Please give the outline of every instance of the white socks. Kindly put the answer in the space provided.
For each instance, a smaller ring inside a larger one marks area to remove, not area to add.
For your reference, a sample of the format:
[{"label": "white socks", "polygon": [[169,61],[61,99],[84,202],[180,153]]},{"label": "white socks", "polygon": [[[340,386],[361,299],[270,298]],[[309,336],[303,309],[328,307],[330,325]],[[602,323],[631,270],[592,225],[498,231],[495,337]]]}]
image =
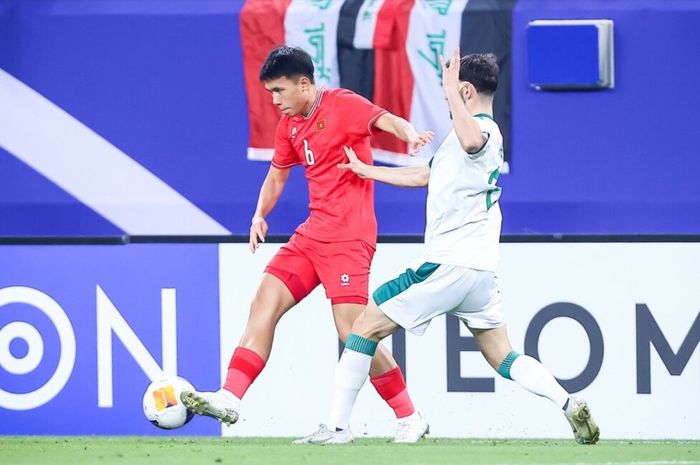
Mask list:
[{"label": "white socks", "polygon": [[226,402],[230,403],[233,408],[237,411],[241,410],[240,409],[241,400],[230,391],[229,391],[223,387],[219,389],[218,393],[224,398]]},{"label": "white socks", "polygon": [[359,391],[368,377],[372,358],[371,356],[352,350],[345,349],[336,368],[335,375],[332,407],[327,426],[334,432],[336,428],[347,429],[349,425],[352,409]]},{"label": "white socks", "polygon": [[531,392],[540,396],[546,397],[556,404],[559,408],[563,408],[569,397],[569,395],[546,368],[538,360],[526,355],[519,355],[513,362],[510,368],[510,375],[513,380],[519,383],[522,387]]}]

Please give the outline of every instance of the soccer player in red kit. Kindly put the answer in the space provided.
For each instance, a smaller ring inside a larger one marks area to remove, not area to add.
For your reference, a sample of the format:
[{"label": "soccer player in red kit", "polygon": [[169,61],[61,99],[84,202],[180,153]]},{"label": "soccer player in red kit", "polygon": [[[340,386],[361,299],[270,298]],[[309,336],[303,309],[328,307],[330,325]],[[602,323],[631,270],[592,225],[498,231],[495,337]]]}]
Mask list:
[{"label": "soccer player in red kit", "polygon": [[[267,235],[268,227],[265,219],[279,198],[293,166],[303,164],[308,184],[310,215],[268,264],[251,307],[246,329],[230,361],[227,377],[221,389],[215,392],[186,391],[181,396],[183,403],[197,414],[213,417],[228,425],[237,422],[240,404],[245,392],[262,370],[270,354],[275,327],[282,316],[321,283],[331,304],[338,335],[344,342],[354,322],[368,303],[368,281],[371,262],[376,247],[377,225],[374,210],[373,182],[337,168],[346,161],[344,146],[352,147],[364,163],[372,164],[369,136],[378,131],[386,131],[407,142],[412,154],[433,139],[433,132],[418,133],[409,122],[388,112],[349,90],[318,87],[314,84],[314,67],[310,56],[299,48],[281,46],[272,50],[263,65],[259,76],[282,115],[276,130],[274,156],[268,173],[262,185],[250,230],[250,247],[253,254]],[[394,411],[398,420],[397,438],[402,442],[416,442],[427,433],[428,424],[412,404],[400,369],[388,351],[381,346],[372,360],[370,378],[378,392]],[[351,442],[353,437],[349,429],[333,436],[333,443]]]}]

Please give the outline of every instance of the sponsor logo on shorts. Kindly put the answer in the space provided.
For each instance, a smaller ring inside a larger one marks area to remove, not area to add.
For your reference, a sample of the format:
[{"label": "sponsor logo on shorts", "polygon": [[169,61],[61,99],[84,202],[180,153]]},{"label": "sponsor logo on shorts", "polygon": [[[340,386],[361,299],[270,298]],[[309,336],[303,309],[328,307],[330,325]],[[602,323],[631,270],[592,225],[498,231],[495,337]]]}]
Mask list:
[{"label": "sponsor logo on shorts", "polygon": [[350,284],[350,276],[346,273],[344,273],[340,275],[340,285],[343,286],[349,286]]}]

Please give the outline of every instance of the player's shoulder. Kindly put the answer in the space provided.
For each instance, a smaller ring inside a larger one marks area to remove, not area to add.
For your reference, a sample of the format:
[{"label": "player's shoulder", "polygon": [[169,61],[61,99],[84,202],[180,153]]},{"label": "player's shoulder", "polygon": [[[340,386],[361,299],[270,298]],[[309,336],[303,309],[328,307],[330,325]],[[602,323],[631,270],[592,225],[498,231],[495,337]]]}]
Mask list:
[{"label": "player's shoulder", "polygon": [[474,119],[475,118],[480,122],[486,124],[496,125],[497,127],[497,123],[494,118],[493,115],[486,113],[479,113],[474,115]]},{"label": "player's shoulder", "polygon": [[480,113],[473,115],[477,120],[480,123],[491,125],[497,125],[492,115],[487,113]]},{"label": "player's shoulder", "polygon": [[337,97],[335,96],[353,95],[357,95],[356,93],[348,89],[342,88],[324,87],[324,91],[326,95]]},{"label": "player's shoulder", "polygon": [[343,108],[345,112],[352,114],[353,112],[358,111],[372,105],[366,98],[350,90],[342,88],[324,88],[321,105],[327,109],[331,107],[334,111],[338,108]]},{"label": "player's shoulder", "polygon": [[359,95],[349,89],[339,88],[329,88],[325,87],[327,88],[323,88],[323,99],[329,101],[345,100],[352,99]]},{"label": "player's shoulder", "polygon": [[473,116],[477,121],[480,127],[490,133],[493,132],[499,132],[500,134],[500,129],[497,122],[494,119],[492,115],[484,113],[480,113]]}]

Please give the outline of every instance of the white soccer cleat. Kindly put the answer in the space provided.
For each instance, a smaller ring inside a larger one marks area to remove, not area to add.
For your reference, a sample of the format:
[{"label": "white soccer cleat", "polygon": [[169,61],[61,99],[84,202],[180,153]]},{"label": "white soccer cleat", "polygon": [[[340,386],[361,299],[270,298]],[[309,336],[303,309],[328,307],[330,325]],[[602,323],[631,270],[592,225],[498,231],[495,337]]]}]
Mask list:
[{"label": "white soccer cleat", "polygon": [[395,443],[416,443],[427,434],[429,434],[429,424],[421,414],[417,411],[407,417],[399,419],[397,429],[394,440]]},{"label": "white soccer cleat", "polygon": [[565,412],[565,416],[569,422],[571,426],[577,443],[582,444],[594,444],[599,440],[600,431],[598,426],[592,418],[590,410],[585,401],[575,397],[570,397],[568,406]]},{"label": "white soccer cleat", "polygon": [[293,441],[292,444],[312,444],[316,445],[331,444],[345,444],[353,442],[354,438],[349,428],[338,431],[334,431],[328,428],[325,424],[320,424],[318,430],[310,435],[304,437]]},{"label": "white soccer cleat", "polygon": [[191,411],[197,414],[212,417],[229,426],[237,422],[238,418],[238,406],[240,401],[230,392],[224,389],[220,389],[219,391],[213,392],[183,391],[180,396],[182,403]]}]

